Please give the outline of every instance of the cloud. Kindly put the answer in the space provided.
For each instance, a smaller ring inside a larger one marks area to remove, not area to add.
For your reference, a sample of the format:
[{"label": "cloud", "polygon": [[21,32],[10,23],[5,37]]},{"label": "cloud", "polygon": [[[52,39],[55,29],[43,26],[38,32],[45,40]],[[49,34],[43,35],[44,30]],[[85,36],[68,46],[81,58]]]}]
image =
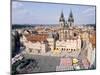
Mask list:
[{"label": "cloud", "polygon": [[82,14],[83,15],[88,17],[89,16],[94,16],[95,14],[95,9],[96,8],[92,7],[90,8],[89,8],[83,11]]},{"label": "cloud", "polygon": [[93,8],[89,8],[82,12],[84,14],[95,11],[96,10],[92,7]]}]

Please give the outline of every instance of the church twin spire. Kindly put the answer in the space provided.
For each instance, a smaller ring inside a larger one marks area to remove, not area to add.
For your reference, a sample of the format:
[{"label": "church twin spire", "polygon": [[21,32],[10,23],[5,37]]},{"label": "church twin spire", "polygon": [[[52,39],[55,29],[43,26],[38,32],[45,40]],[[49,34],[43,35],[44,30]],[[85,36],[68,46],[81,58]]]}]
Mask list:
[{"label": "church twin spire", "polygon": [[71,26],[74,21],[73,15],[71,10],[69,16],[68,21],[70,25]]},{"label": "church twin spire", "polygon": [[[61,15],[59,20],[59,22],[64,22],[64,24],[67,24],[67,25],[72,26],[73,23],[74,23],[74,18],[73,18],[72,10],[70,11],[69,17],[68,17],[68,21],[67,20],[65,21],[64,14],[63,14],[63,11],[61,12]],[[68,23],[67,22],[68,22]]]}]

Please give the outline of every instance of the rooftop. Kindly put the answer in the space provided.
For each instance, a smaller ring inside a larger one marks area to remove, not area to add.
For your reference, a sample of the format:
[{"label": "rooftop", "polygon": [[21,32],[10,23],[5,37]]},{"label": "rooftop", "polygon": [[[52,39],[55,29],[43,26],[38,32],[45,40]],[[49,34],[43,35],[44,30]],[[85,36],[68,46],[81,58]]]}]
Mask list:
[{"label": "rooftop", "polygon": [[46,41],[46,40],[48,36],[47,34],[39,34],[35,35],[27,35],[25,36],[28,41],[33,42],[39,42]]}]

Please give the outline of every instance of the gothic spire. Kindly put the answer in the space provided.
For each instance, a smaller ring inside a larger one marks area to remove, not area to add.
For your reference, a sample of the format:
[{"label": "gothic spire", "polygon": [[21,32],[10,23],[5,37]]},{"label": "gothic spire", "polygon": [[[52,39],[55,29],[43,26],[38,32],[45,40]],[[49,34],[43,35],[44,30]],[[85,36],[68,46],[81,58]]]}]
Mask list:
[{"label": "gothic spire", "polygon": [[65,22],[64,15],[63,16],[63,12],[62,10],[61,15],[59,20],[61,23],[61,21]]},{"label": "gothic spire", "polygon": [[74,20],[72,10],[71,10],[69,15],[68,22],[74,22]]}]

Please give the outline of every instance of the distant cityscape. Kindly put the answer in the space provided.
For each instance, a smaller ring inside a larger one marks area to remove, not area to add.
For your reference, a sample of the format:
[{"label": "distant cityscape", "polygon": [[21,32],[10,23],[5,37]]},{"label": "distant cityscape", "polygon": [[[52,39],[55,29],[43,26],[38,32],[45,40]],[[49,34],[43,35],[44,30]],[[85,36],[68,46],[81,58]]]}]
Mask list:
[{"label": "distant cityscape", "polygon": [[[83,24],[77,25],[75,24],[75,20],[73,14],[74,14],[72,9],[67,17],[65,16],[62,9],[60,16],[59,14],[58,16],[60,17],[58,19],[59,23],[57,24],[12,24],[11,38],[12,46],[12,74],[23,74],[45,72],[67,71],[84,70],[96,69],[96,24]],[[66,18],[68,19],[65,19]]]}]

